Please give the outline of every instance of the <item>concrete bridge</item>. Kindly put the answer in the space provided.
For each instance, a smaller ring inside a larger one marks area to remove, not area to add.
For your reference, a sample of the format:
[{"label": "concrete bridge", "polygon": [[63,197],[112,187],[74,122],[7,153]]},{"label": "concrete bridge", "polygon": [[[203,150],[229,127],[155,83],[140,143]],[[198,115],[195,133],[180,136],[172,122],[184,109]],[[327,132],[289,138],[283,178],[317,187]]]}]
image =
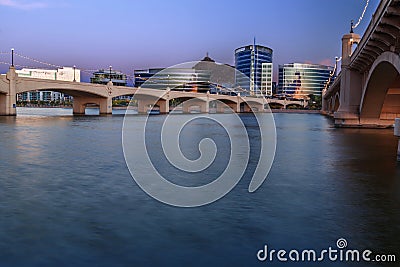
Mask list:
[{"label": "concrete bridge", "polygon": [[150,89],[132,87],[114,86],[111,81],[106,85],[87,83],[65,81],[18,77],[14,67],[10,67],[6,75],[0,75],[0,115],[16,115],[16,95],[20,93],[31,91],[51,90],[61,92],[73,96],[73,114],[85,114],[85,109],[87,105],[95,105],[99,106],[100,114],[112,114],[112,99],[119,96],[132,95],[137,100],[139,113],[147,113],[152,107],[157,106],[161,113],[169,113],[170,109],[170,100],[175,99],[179,99],[184,100],[182,107],[183,112],[190,112],[194,108],[201,112],[210,112],[210,105],[214,100],[214,106],[218,112],[225,112],[226,108],[229,108],[235,112],[262,112],[267,110],[268,99],[263,98],[221,95],[216,94]]},{"label": "concrete bridge", "polygon": [[[345,34],[342,39],[342,56],[341,71],[335,81],[323,95],[323,113],[334,117],[336,126],[341,127],[387,127],[393,125],[395,118],[400,116],[400,4],[400,0],[381,0],[379,5],[362,39],[358,34],[353,33]],[[356,49],[352,51],[353,44],[358,44]]]}]

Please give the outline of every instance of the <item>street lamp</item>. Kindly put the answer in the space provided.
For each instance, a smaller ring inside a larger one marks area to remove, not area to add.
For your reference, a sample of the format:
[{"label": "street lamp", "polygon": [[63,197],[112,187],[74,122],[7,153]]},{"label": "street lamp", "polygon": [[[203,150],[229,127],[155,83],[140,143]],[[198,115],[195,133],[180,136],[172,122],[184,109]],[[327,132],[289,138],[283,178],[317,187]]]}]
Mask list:
[{"label": "street lamp", "polygon": [[76,67],[74,64],[73,69],[74,73],[72,74],[74,75],[73,78],[73,82],[76,82],[76,78],[75,73]]},{"label": "street lamp", "polygon": [[354,22],[355,21],[351,20],[351,24],[350,33],[354,33],[353,28],[354,30]]},{"label": "street lamp", "polygon": [[11,51],[12,52],[11,55],[11,66],[14,67],[14,48],[12,48]]},{"label": "street lamp", "polygon": [[111,82],[112,81],[111,76],[112,71],[112,67],[110,64],[109,69],[109,73],[110,77],[109,75],[109,81]]}]

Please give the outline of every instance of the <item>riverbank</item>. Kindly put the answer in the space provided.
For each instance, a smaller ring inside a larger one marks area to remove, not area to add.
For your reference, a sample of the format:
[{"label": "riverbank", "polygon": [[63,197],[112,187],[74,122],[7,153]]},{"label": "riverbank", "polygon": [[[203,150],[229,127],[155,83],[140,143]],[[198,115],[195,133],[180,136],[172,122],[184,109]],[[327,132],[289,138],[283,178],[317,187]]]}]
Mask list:
[{"label": "riverbank", "polygon": [[[272,113],[287,113],[306,114],[320,114],[320,111],[318,110],[312,110],[294,109],[271,109]],[[40,105],[35,106],[31,105],[33,106],[23,106],[23,108],[55,108],[72,109],[72,106],[38,106]],[[112,109],[115,110],[125,110],[128,108],[125,106],[113,106]],[[86,107],[89,108],[98,108],[96,107]]]},{"label": "riverbank", "polygon": [[311,110],[293,109],[271,109],[272,113],[289,113],[306,114],[320,114],[320,110]]},{"label": "riverbank", "polygon": [[68,108],[72,109],[72,105],[56,105],[52,106],[44,105],[28,105],[24,106],[20,105],[17,105],[17,107],[24,108]]}]

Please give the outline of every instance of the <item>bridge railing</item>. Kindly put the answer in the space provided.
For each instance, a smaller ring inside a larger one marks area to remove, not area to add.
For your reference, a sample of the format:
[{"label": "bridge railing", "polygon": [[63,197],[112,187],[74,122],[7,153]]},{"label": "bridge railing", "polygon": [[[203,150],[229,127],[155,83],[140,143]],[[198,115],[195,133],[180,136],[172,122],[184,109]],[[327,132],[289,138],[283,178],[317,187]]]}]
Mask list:
[{"label": "bridge railing", "polygon": [[389,5],[391,4],[392,0],[381,0],[375,12],[372,17],[372,19],[369,24],[363,36],[354,52],[352,53],[351,58],[351,63],[355,61],[363,50],[368,41],[371,37],[375,30],[385,13]]}]

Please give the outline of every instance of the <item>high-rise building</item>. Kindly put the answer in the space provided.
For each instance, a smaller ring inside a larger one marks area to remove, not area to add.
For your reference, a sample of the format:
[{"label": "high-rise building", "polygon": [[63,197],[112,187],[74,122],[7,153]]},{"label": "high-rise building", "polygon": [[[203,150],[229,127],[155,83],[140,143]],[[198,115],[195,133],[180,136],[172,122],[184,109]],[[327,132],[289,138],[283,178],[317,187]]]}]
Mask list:
[{"label": "high-rise building", "polygon": [[236,75],[236,84],[247,91],[251,95],[261,94],[265,96],[272,96],[272,92],[273,64],[272,65],[273,49],[259,45],[248,45],[235,49],[235,68],[244,75]]},{"label": "high-rise building", "polygon": [[[294,98],[302,99],[306,98],[309,94],[317,95],[321,95],[324,88],[329,80],[330,76],[333,75],[334,67],[330,66],[312,64],[294,63],[279,65],[279,93],[285,94],[293,97]],[[333,83],[334,77],[330,81],[330,83]]]}]

